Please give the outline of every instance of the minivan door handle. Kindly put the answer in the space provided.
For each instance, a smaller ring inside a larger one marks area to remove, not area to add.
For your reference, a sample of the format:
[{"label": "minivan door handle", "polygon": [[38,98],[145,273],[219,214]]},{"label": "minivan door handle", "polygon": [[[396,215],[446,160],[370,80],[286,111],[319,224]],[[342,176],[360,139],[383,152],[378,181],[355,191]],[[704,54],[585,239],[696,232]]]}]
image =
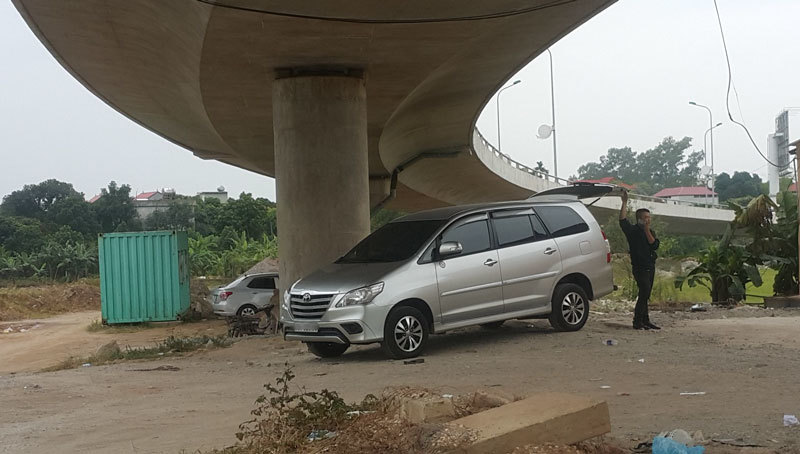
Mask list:
[{"label": "minivan door handle", "polygon": [[489,258],[484,262],[484,266],[485,265],[490,267],[498,263],[496,260]]},{"label": "minivan door handle", "polygon": [[557,250],[549,247],[544,250],[544,254],[548,255],[552,255],[553,253],[557,252]]}]

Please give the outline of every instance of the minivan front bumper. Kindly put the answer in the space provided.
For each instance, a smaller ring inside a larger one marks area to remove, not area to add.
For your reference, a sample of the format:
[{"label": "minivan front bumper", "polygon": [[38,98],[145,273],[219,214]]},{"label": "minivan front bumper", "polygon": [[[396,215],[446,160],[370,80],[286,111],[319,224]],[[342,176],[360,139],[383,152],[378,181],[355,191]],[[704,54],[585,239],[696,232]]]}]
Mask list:
[{"label": "minivan front bumper", "polygon": [[305,320],[295,319],[285,306],[281,308],[281,317],[284,339],[305,342],[330,342],[340,344],[368,344],[382,341],[383,321],[386,315],[382,307],[370,304],[365,306],[353,306],[342,308],[329,308],[320,320]]}]

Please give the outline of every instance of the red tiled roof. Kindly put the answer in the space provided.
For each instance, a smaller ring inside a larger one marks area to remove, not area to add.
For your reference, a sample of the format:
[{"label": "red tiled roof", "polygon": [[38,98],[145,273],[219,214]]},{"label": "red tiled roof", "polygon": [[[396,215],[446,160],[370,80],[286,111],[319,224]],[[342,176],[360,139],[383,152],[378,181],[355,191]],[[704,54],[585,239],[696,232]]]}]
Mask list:
[{"label": "red tiled roof", "polygon": [[152,191],[154,192],[145,192],[138,194],[135,198],[135,199],[140,200],[147,200],[159,193],[156,191]]},{"label": "red tiled roof", "polygon": [[[606,177],[598,179],[584,179],[574,181],[577,183],[592,183],[611,184],[615,184],[619,186],[628,189],[633,189],[634,187],[633,185],[629,185],[625,183],[620,181],[614,177]],[[614,180],[617,180],[616,184]]]},{"label": "red tiled roof", "polygon": [[94,196],[88,200],[88,203],[93,203],[100,199],[102,196],[102,194],[99,194]]},{"label": "red tiled roof", "polygon": [[797,192],[797,185],[796,183],[792,183],[788,188],[787,190],[790,192]]},{"label": "red tiled roof", "polygon": [[697,187],[685,187],[665,188],[653,195],[655,197],[663,197],[686,196],[706,196],[704,195],[713,196],[717,194],[712,192],[709,188],[701,186]]}]

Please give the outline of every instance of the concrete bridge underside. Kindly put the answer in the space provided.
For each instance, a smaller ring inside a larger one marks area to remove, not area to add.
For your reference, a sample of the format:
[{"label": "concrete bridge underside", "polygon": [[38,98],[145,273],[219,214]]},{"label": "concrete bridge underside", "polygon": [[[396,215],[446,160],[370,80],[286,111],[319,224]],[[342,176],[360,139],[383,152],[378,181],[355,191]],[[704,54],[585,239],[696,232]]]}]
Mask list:
[{"label": "concrete bridge underside", "polygon": [[[130,119],[205,159],[212,159],[277,178],[282,282],[290,282],[342,254],[369,231],[369,209],[386,202],[390,208],[409,211],[460,203],[519,199],[554,185],[506,161],[474,135],[475,122],[484,105],[505,80],[570,31],[610,5],[615,0],[495,0],[491,1],[437,0],[306,2],[283,0],[215,0],[217,6],[199,0],[83,0],[75,3],[56,0],[11,0],[40,40],[67,70],[97,96]],[[699,233],[722,230],[730,212],[663,205],[655,209],[676,232]],[[615,209],[612,201],[598,201],[599,218]]]}]

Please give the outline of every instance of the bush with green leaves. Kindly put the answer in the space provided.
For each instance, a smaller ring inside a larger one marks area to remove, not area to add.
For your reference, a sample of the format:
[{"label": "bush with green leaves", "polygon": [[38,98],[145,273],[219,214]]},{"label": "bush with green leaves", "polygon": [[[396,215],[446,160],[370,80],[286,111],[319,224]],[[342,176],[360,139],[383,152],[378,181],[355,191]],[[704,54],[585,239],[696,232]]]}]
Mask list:
[{"label": "bush with green leaves", "polygon": [[[712,301],[717,303],[738,302],[745,299],[745,285],[751,281],[755,287],[761,286],[762,280],[757,266],[763,263],[766,252],[774,253],[779,244],[776,240],[772,226],[773,209],[777,208],[774,202],[766,196],[762,195],[751,200],[745,208],[728,201],[729,207],[735,211],[735,219],[729,224],[723,237],[718,244],[711,246],[703,252],[699,258],[700,264],[687,274],[675,279],[675,288],[681,288],[685,283],[691,287],[701,285],[709,289]],[[734,241],[734,236],[738,230],[746,230],[751,238],[749,242]]]}]

